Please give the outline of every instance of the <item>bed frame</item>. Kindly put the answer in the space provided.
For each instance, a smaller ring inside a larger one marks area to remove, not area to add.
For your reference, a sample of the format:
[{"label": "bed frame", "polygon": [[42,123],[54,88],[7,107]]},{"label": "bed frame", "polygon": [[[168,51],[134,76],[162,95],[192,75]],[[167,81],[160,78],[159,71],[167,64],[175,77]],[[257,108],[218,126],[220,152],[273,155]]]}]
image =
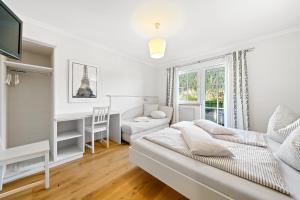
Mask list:
[{"label": "bed frame", "polygon": [[154,159],[137,150],[132,147],[129,147],[129,160],[138,166],[158,179],[177,191],[186,197],[192,200],[206,199],[213,200],[234,200],[230,197],[190,177]]}]

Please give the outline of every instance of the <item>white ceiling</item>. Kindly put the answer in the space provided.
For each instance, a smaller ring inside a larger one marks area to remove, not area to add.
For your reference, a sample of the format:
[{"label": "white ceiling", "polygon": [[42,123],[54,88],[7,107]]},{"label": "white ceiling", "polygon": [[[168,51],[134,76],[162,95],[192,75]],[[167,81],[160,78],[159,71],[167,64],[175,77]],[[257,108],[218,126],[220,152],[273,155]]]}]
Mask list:
[{"label": "white ceiling", "polygon": [[[228,46],[235,43],[291,28],[300,25],[300,0],[184,0],[106,0],[6,0],[13,10],[20,14],[59,28],[67,32],[97,43],[151,65],[159,66],[178,61],[201,53]],[[148,50],[147,43],[150,38],[155,36],[159,36],[164,37],[167,41],[167,47],[165,57],[158,60],[151,59],[148,54]],[[158,34],[154,29],[154,22],[161,22],[161,29]]]}]

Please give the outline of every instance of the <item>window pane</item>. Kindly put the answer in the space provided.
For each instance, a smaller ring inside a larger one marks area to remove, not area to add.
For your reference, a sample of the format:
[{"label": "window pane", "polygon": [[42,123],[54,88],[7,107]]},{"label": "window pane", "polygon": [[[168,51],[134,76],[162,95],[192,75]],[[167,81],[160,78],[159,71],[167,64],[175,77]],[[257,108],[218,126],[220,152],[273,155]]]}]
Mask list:
[{"label": "window pane", "polygon": [[188,83],[187,100],[193,102],[197,102],[198,100],[198,73],[196,72],[190,72],[192,73],[188,73]]},{"label": "window pane", "polygon": [[179,87],[187,87],[187,74],[182,74],[180,75],[179,76]]},{"label": "window pane", "polygon": [[217,103],[218,91],[216,85],[206,85],[205,98],[205,106],[208,107],[217,107]]},{"label": "window pane", "polygon": [[225,68],[223,67],[217,67],[219,68],[215,68],[207,69],[205,72],[205,118],[212,121],[219,123],[220,125],[224,125],[224,104],[225,82]]},{"label": "window pane", "polygon": [[188,73],[187,73],[179,75],[179,100],[185,102],[198,102],[198,72],[190,72]]},{"label": "window pane", "polygon": [[205,84],[208,85],[216,84],[217,83],[216,79],[217,81],[216,77],[216,73],[215,69],[208,69],[207,71],[206,69],[205,78]]},{"label": "window pane", "polygon": [[222,125],[223,127],[224,125],[224,109],[218,109],[218,124]]},{"label": "window pane", "polygon": [[220,84],[224,85],[225,81],[225,70],[222,66],[221,68],[218,68],[218,80],[219,84]]},{"label": "window pane", "polygon": [[205,119],[215,122],[217,122],[217,109],[206,108],[205,111]]},{"label": "window pane", "polygon": [[224,89],[223,88],[219,88],[218,95],[218,108],[224,108]]},{"label": "window pane", "polygon": [[179,88],[179,101],[186,101],[187,99],[187,89],[185,88]]}]

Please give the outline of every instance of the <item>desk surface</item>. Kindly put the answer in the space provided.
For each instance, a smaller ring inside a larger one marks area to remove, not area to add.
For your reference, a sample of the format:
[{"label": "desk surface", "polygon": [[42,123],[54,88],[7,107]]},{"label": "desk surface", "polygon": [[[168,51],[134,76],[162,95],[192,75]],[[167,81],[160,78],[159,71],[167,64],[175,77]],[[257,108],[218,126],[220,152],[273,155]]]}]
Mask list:
[{"label": "desk surface", "polygon": [[[71,120],[80,119],[88,117],[91,117],[93,115],[93,111],[89,111],[91,112],[86,112],[72,113],[60,114],[55,116],[54,120],[59,121]],[[110,111],[110,115],[120,115],[120,113],[116,111]]]}]

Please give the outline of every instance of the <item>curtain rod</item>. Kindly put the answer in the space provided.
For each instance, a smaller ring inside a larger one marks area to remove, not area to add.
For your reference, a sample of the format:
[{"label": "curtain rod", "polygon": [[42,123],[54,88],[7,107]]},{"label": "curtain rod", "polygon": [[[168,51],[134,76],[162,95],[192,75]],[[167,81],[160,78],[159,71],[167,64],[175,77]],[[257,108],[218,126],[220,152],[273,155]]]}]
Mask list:
[{"label": "curtain rod", "polygon": [[[174,67],[176,68],[180,68],[186,66],[192,65],[205,62],[217,59],[222,58],[228,55],[232,54],[232,52],[228,52],[230,53],[227,53],[217,56],[207,58],[197,61],[196,61],[189,63],[184,64],[176,66]],[[254,50],[255,49],[253,46],[252,48],[244,49],[245,51],[249,52]]]}]

